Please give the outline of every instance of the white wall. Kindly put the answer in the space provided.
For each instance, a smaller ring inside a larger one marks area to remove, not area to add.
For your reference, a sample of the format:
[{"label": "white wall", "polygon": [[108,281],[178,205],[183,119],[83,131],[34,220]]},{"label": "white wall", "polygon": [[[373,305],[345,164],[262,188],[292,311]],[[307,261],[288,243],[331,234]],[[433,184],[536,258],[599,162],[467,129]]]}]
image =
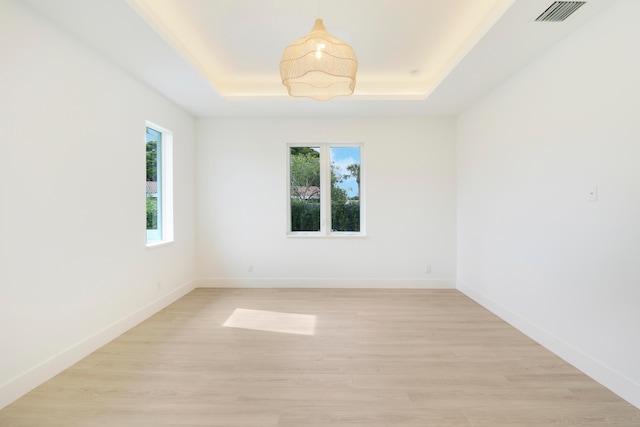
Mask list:
[{"label": "white wall", "polygon": [[[640,57],[638,53],[640,2],[633,0],[619,1],[458,118],[458,287],[631,402],[640,407],[640,85]],[[598,201],[589,201],[589,189],[598,185]]]},{"label": "white wall", "polygon": [[[194,135],[193,118],[24,8],[18,2],[0,0],[0,408],[191,288],[195,270]],[[150,120],[174,131],[175,175],[175,244],[150,250],[145,247],[145,120]]]},{"label": "white wall", "polygon": [[[455,271],[455,121],[451,118],[347,119],[231,119],[218,118],[197,121],[198,280],[200,286],[359,287],[453,287]],[[287,146],[288,142],[363,142],[366,201],[366,238],[286,238],[286,172]],[[431,274],[426,273],[426,265],[431,265]],[[253,265],[254,272],[248,272],[248,265]]]}]

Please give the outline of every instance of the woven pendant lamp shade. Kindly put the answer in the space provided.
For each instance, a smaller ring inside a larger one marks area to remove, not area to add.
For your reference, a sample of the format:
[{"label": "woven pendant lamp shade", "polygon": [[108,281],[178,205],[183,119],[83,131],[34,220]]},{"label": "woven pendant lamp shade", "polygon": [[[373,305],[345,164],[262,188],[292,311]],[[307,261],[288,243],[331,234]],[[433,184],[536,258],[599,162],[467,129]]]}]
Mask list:
[{"label": "woven pendant lamp shade", "polygon": [[317,19],[310,33],[285,48],[280,63],[280,72],[283,84],[287,87],[290,95],[296,97],[309,97],[321,101],[330,99],[337,96],[344,96],[353,94],[358,64],[354,50],[347,44],[335,37],[328,34],[321,19]]}]

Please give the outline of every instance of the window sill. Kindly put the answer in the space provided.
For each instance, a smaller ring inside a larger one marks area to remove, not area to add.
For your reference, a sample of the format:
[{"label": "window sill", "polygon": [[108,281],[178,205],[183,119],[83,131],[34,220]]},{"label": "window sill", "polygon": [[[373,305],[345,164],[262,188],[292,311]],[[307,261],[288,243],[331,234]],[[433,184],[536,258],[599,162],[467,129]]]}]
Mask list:
[{"label": "window sill", "polygon": [[367,234],[361,233],[350,233],[346,232],[344,233],[321,234],[317,233],[287,233],[286,237],[289,238],[332,238],[336,239],[345,238],[365,238]]},{"label": "window sill", "polygon": [[153,249],[169,245],[174,243],[174,240],[168,240],[164,241],[160,241],[149,243],[146,244],[146,248],[149,249]]}]

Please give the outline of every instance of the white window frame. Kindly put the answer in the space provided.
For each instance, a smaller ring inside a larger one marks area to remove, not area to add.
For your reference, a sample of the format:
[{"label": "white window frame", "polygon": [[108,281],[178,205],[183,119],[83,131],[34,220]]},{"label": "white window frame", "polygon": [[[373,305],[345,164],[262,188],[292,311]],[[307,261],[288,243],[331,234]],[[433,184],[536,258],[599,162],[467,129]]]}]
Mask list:
[{"label": "white window frame", "polygon": [[[160,152],[160,181],[158,184],[160,195],[160,206],[158,210],[161,234],[159,239],[155,239],[154,233],[147,231],[146,244],[148,248],[160,246],[174,241],[173,192],[173,133],[169,130],[150,121],[146,121],[145,134],[148,127],[162,134]],[[146,135],[145,137],[145,148],[146,146]],[[145,168],[146,166],[146,155],[145,157]]]},{"label": "white window frame", "polygon": [[[342,142],[338,143],[320,142],[322,143],[286,143],[287,166],[286,181],[286,204],[287,208],[286,235],[290,237],[366,237],[365,220],[365,197],[364,150],[364,143],[360,142]],[[321,185],[320,194],[320,231],[292,231],[291,216],[291,190],[290,186],[291,182],[290,174],[291,170],[291,147],[319,147],[320,151],[320,181]],[[356,232],[346,231],[331,231],[331,179],[330,166],[331,168],[330,148],[359,147],[360,153],[360,231]]]}]

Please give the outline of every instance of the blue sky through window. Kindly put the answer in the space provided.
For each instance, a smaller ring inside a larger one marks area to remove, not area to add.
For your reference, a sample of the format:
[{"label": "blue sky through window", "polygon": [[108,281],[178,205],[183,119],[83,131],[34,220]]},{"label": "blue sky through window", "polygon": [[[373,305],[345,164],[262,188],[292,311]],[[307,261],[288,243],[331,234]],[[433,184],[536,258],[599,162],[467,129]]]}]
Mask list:
[{"label": "blue sky through window", "polygon": [[[331,162],[338,166],[342,174],[349,174],[348,166],[352,164],[360,164],[360,147],[335,147],[331,147]],[[358,195],[358,185],[355,178],[353,175],[338,185],[340,187],[346,190],[349,197],[353,197]]]}]

